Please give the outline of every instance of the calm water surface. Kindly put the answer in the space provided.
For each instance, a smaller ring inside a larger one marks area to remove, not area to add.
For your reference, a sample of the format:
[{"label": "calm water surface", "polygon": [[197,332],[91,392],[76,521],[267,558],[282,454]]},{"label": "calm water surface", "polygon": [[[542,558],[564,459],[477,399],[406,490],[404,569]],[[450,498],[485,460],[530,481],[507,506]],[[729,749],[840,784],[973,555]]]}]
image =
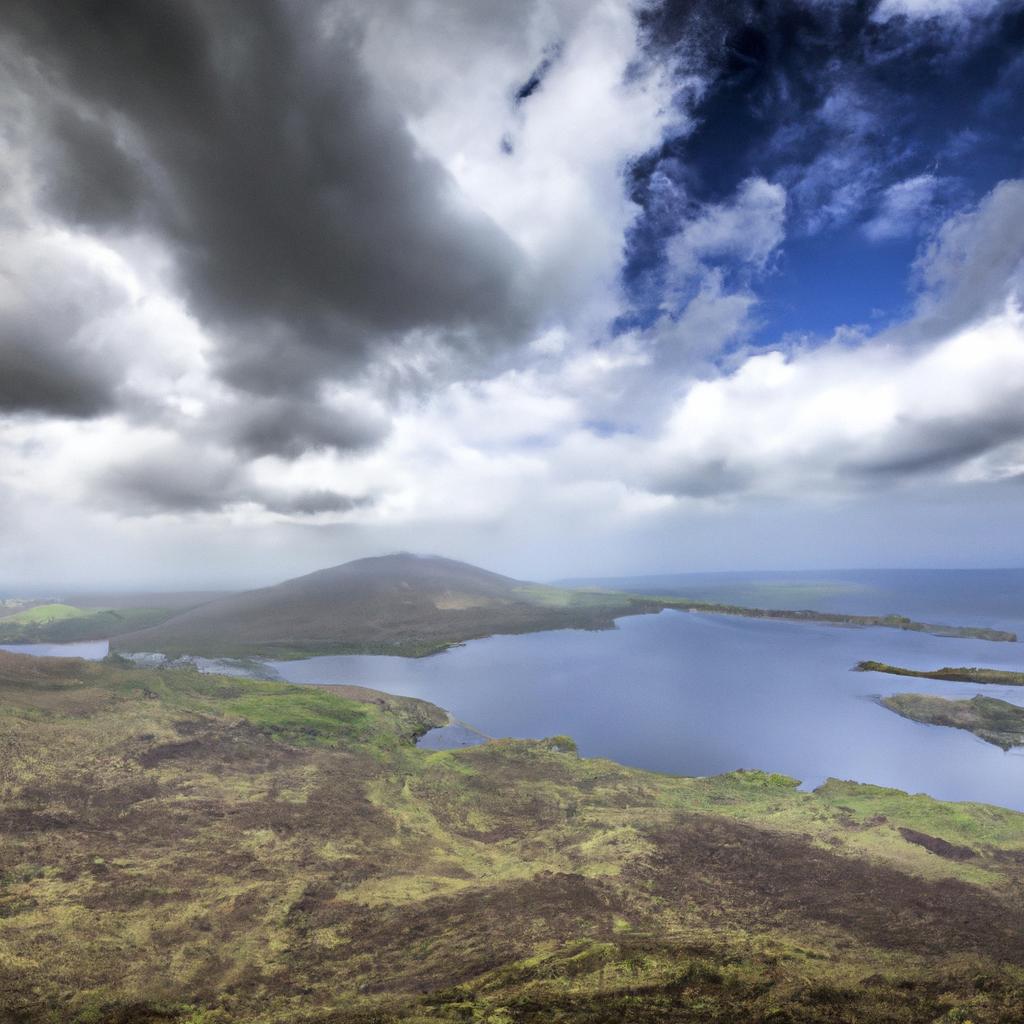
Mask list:
[{"label": "calm water surface", "polygon": [[92,660],[98,660],[106,657],[109,651],[109,641],[102,640],[59,644],[53,643],[21,644],[0,645],[0,649],[14,653],[20,653],[50,657],[77,657]]},{"label": "calm water surface", "polygon": [[583,755],[608,757],[634,766],[680,774],[707,775],[744,767],[786,772],[813,787],[829,776],[889,786],[951,800],[979,800],[1024,810],[1024,749],[1005,753],[966,732],[912,723],[875,704],[871,696],[909,690],[958,697],[980,692],[1024,706],[1024,689],[939,682],[851,672],[851,665],[868,658],[918,668],[978,664],[1024,671],[1024,646],[1016,644],[942,638],[884,629],[852,629],[669,612],[621,619],[616,630],[600,632],[568,631],[484,639],[426,659],[349,656],[271,663],[284,679],[308,683],[348,682],[431,700],[490,735],[539,738],[563,732],[576,738]]}]

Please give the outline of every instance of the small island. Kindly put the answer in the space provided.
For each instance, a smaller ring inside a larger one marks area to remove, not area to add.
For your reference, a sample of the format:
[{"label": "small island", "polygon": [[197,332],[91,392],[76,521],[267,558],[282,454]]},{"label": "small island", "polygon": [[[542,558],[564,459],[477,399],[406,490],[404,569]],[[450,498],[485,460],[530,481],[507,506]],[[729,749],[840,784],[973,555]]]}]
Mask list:
[{"label": "small island", "polygon": [[1008,702],[979,695],[965,701],[915,693],[902,693],[880,698],[878,703],[908,719],[925,724],[945,726],[969,731],[980,738],[1005,750],[1024,745],[1024,709]]},{"label": "small island", "polygon": [[930,679],[942,681],[953,681],[1000,685],[1024,686],[1024,672],[974,667],[945,667],[934,670],[917,670],[870,660],[858,662],[853,671],[868,672],[877,672],[895,675]]}]

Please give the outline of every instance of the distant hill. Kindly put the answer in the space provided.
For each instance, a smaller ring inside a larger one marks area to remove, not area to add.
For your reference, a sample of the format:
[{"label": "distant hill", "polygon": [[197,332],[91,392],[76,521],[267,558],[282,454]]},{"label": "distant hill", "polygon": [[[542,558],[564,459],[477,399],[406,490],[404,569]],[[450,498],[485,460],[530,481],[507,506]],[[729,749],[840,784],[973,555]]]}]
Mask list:
[{"label": "distant hill", "polygon": [[565,628],[610,629],[617,617],[655,612],[663,609],[864,627],[882,627],[988,640],[1013,641],[1016,635],[980,627],[934,625],[899,616],[865,616],[803,610],[780,610],[712,603],[671,596],[639,594],[600,589],[569,589],[521,581],[450,559],[404,553],[361,559],[264,588],[222,597],[177,613],[163,613],[160,620],[108,633],[114,651],[229,657],[295,658],[329,654],[389,654],[419,656],[438,652],[454,644],[491,635],[523,633]]},{"label": "distant hill", "polygon": [[0,618],[0,625],[43,625],[89,615],[88,611],[65,603],[47,603],[32,606],[28,608]]},{"label": "distant hill", "polygon": [[403,553],[357,560],[268,587],[221,598],[174,616],[159,625],[118,636],[113,645],[119,651],[153,651],[173,655],[292,657],[339,653],[429,654],[466,640],[501,633],[518,633],[561,628],[609,628],[617,616],[653,610],[645,602],[623,594],[570,590],[519,581],[452,559]]},{"label": "distant hill", "polygon": [[36,606],[19,614],[0,619],[0,644],[70,643],[106,639],[156,624],[176,613],[172,609],[137,607],[119,609],[110,608],[97,610],[66,605],[51,605]]}]

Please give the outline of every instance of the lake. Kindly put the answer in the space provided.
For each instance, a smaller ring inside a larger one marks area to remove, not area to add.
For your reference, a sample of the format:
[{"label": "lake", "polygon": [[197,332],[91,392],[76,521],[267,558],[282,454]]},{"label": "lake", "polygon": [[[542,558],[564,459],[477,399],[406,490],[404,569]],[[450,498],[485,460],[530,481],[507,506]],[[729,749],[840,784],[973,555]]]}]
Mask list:
[{"label": "lake", "polygon": [[875,704],[872,696],[910,690],[954,697],[982,692],[1024,706],[1024,688],[936,682],[849,671],[857,661],[871,659],[918,668],[976,664],[1020,670],[1024,667],[1021,645],[943,638],[883,629],[852,629],[667,611],[619,620],[618,629],[600,632],[570,631],[487,638],[426,659],[349,656],[271,663],[284,679],[309,683],[348,682],[433,701],[489,735],[538,738],[561,733],[572,735],[585,756],[601,756],[652,770],[691,775],[713,774],[740,768],[762,768],[792,775],[811,788],[830,776],[922,792],[947,800],[980,800],[1024,810],[1024,749],[1006,753],[966,732],[912,723]]},{"label": "lake", "polygon": [[[689,775],[708,775],[740,768],[761,768],[793,775],[809,789],[830,776],[922,792],[947,800],[977,800],[1024,810],[1024,749],[1004,752],[966,732],[912,723],[877,705],[872,696],[910,690],[965,698],[980,692],[1024,706],[1024,688],[951,683],[850,672],[856,662],[870,659],[921,669],[970,664],[1024,671],[1024,645],[944,638],[886,629],[856,629],[669,611],[622,619],[615,630],[557,632],[487,638],[424,659],[348,656],[269,663],[285,680],[308,683],[353,683],[432,701],[491,736],[540,737],[571,734],[585,756],[602,756],[642,768]],[[804,598],[784,605],[867,613],[902,612],[931,622],[991,626],[1024,632],[1024,571],[981,572],[716,575],[699,583],[721,601],[753,593],[765,598]],[[106,643],[74,646],[77,656],[103,657]],[[674,592],[695,593],[694,579],[673,577]]]}]

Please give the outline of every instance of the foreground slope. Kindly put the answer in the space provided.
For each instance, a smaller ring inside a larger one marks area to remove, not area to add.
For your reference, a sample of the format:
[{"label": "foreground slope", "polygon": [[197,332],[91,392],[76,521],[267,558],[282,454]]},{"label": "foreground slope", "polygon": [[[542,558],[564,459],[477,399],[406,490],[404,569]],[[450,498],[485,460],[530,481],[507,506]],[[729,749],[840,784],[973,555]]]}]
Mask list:
[{"label": "foreground slope", "polygon": [[26,1022],[223,1024],[399,1021],[572,1022],[1019,1022],[1024,998],[1024,816],[987,806],[943,803],[868,786],[831,782],[814,793],[797,792],[793,780],[756,771],[704,779],[669,778],[575,756],[569,740],[496,742],[455,752],[427,752],[411,746],[416,735],[446,717],[431,705],[352,688],[340,690],[0,654],[0,1020]]},{"label": "foreground slope", "polygon": [[115,642],[119,650],[219,656],[285,656],[324,653],[372,653],[429,654],[461,641],[499,633],[513,633],[566,627],[599,628],[610,626],[617,615],[648,609],[625,595],[574,592],[517,581],[464,563],[439,557],[399,554],[354,561],[269,587],[226,597],[183,613],[158,626],[124,635]]}]

